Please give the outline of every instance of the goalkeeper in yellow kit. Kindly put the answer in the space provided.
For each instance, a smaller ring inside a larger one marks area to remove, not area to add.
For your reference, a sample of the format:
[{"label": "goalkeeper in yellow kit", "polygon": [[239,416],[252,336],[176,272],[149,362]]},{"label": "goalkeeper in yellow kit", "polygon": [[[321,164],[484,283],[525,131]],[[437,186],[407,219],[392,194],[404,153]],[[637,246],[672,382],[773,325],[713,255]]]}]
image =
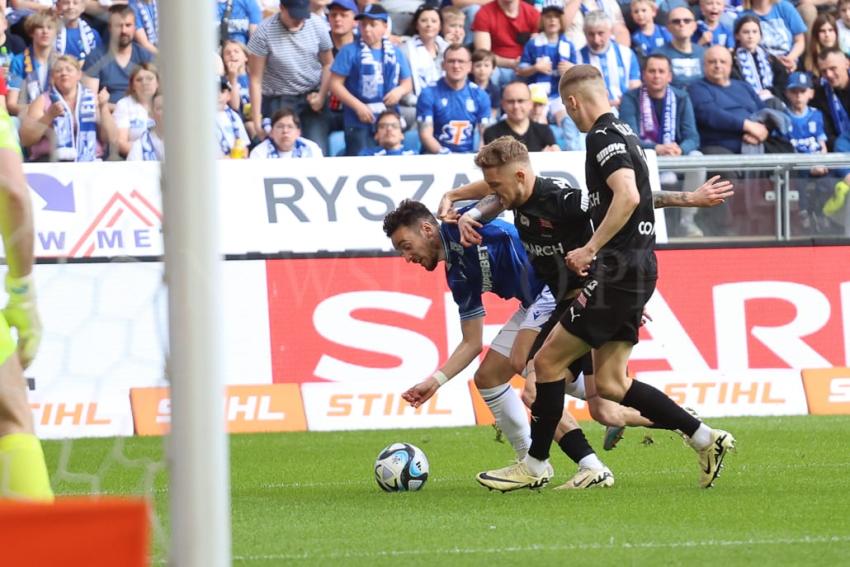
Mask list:
[{"label": "goalkeeper in yellow kit", "polygon": [[[23,371],[34,359],[41,337],[41,325],[36,308],[32,276],[34,249],[34,232],[31,201],[22,166],[21,153],[12,121],[4,108],[0,108],[0,228],[8,266],[5,283],[10,300],[0,316],[0,498],[8,498],[50,501],[53,497],[40,441],[34,434],[33,415],[27,399],[27,389]],[[11,333],[11,327],[17,330],[17,344]]]}]

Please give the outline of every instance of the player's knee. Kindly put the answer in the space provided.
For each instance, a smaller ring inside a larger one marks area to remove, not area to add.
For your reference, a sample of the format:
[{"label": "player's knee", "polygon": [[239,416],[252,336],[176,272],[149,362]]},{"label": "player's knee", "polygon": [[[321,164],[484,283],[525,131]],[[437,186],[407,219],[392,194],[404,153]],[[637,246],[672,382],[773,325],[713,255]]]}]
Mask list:
[{"label": "player's knee", "polygon": [[609,426],[610,425],[614,425],[611,414],[603,405],[598,403],[598,397],[596,401],[588,402],[588,407],[591,418],[595,421],[603,425]]},{"label": "player's knee", "polygon": [[596,386],[598,394],[605,399],[616,401],[620,401],[625,394],[624,386],[620,382],[613,380],[608,381],[608,380],[603,381],[597,380]]},{"label": "player's knee", "polygon": [[481,389],[492,388],[500,385],[503,382],[500,382],[493,376],[488,373],[484,372],[483,373],[480,368],[474,373],[474,382],[477,388]]}]

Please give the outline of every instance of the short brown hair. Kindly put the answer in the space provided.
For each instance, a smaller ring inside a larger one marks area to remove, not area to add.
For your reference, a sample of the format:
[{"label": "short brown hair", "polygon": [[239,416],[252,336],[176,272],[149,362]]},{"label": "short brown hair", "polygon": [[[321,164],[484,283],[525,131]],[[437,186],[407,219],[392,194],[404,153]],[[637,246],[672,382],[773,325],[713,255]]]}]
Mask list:
[{"label": "short brown hair", "polygon": [[58,21],[50,12],[37,12],[28,16],[23,23],[25,33],[32,38],[32,35],[35,29],[50,26],[52,26],[54,30],[58,30]]},{"label": "short brown hair", "polygon": [[565,72],[562,76],[559,83],[559,93],[563,97],[566,90],[575,88],[576,85],[591,81],[604,81],[600,70],[592,65],[582,64],[580,65],[575,65]]},{"label": "short brown hair", "polygon": [[285,108],[280,109],[274,113],[271,119],[271,125],[274,126],[278,122],[283,119],[287,117],[291,117],[296,127],[300,129],[301,125],[299,116],[294,110],[288,107],[283,107]]},{"label": "short brown hair", "polygon": [[400,227],[405,227],[412,228],[418,225],[422,221],[426,221],[436,227],[440,225],[434,216],[425,205],[420,202],[409,199],[404,199],[397,208],[386,215],[383,221],[383,229],[387,237],[391,237]]},{"label": "short brown hair", "polygon": [[494,68],[496,67],[496,60],[495,56],[492,51],[483,49],[475,49],[472,54],[472,64],[476,63],[480,61],[489,60]]},{"label": "short brown hair", "polygon": [[441,20],[444,22],[447,19],[465,19],[465,15],[460,8],[453,6],[445,6],[440,9]]},{"label": "short brown hair", "polygon": [[474,160],[475,165],[483,169],[493,168],[515,163],[520,163],[529,164],[530,162],[528,150],[525,145],[511,136],[501,136],[480,149]]}]

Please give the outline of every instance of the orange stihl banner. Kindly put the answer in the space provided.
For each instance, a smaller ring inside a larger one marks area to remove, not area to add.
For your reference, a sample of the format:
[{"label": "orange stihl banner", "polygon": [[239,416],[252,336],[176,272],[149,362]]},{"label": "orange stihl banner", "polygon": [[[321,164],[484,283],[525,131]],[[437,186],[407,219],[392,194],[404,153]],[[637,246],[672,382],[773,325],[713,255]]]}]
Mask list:
[{"label": "orange stihl banner", "polygon": [[850,414],[850,368],[830,368],[826,369],[802,370],[802,378],[808,404],[809,413],[813,415],[821,415]]},{"label": "orange stihl banner", "polygon": [[[301,394],[297,384],[281,384],[279,385],[231,386],[227,387],[224,402],[228,433],[297,431],[306,431],[306,422]],[[130,396],[136,435],[161,435],[167,433],[171,422],[171,402],[168,388],[137,388],[131,390]]]}]

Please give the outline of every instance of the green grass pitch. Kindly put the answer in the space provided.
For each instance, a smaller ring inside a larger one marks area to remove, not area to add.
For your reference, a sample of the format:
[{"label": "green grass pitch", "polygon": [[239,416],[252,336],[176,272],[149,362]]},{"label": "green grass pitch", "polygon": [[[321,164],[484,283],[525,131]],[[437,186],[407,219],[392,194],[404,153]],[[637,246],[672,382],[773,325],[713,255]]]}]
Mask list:
[{"label": "green grass pitch", "polygon": [[[710,424],[730,430],[737,438],[738,451],[730,455],[714,489],[697,488],[698,470],[694,453],[678,437],[663,431],[632,429],[613,452],[601,451],[602,427],[585,423],[588,437],[617,478],[614,488],[579,492],[544,490],[502,494],[484,489],[473,478],[477,471],[503,466],[513,458],[509,445],[496,442],[493,430],[485,427],[419,430],[243,435],[231,437],[234,565],[578,565],[849,565],[850,549],[850,416],[712,419]],[[165,563],[168,525],[167,475],[163,467],[163,440],[157,437],[44,443],[56,493],[153,494],[158,519],[153,554],[154,565]],[[397,440],[419,445],[429,457],[432,475],[421,492],[390,494],[380,491],[373,478],[372,463],[380,449]],[[576,469],[561,452],[552,454],[556,473],[552,486],[564,482]]]}]

